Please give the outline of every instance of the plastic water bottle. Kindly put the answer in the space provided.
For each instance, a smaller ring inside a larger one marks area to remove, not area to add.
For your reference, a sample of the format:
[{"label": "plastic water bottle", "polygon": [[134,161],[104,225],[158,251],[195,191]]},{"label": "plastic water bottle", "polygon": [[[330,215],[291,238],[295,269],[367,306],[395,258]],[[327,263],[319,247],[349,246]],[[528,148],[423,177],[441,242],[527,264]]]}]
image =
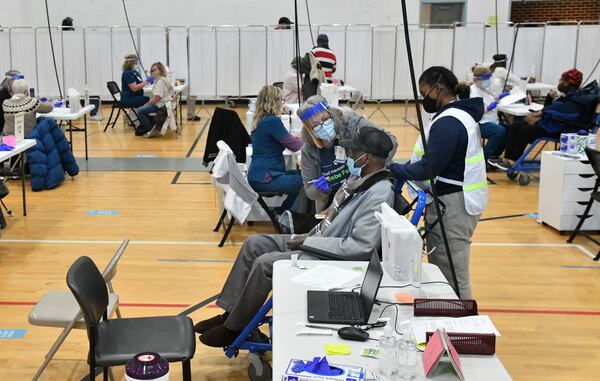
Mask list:
[{"label": "plastic water bottle", "polygon": [[379,371],[380,375],[387,376],[396,374],[398,370],[398,343],[396,338],[393,333],[393,328],[390,322],[390,319],[387,319],[387,323],[384,329],[384,334],[379,340]]},{"label": "plastic water bottle", "polygon": [[400,331],[402,334],[398,341],[398,362],[399,366],[398,371],[398,375],[403,379],[410,379],[414,378],[416,374],[417,358],[416,346],[414,341],[411,327],[409,321],[401,324]]}]

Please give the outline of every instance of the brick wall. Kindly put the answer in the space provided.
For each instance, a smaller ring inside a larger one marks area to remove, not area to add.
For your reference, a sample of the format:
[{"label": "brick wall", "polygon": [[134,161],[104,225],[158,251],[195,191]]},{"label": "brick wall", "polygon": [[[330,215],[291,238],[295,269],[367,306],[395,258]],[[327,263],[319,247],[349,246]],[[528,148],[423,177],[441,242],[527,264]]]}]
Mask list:
[{"label": "brick wall", "polygon": [[549,0],[545,1],[528,1],[524,2],[518,1],[513,1],[511,8],[511,21],[515,22],[540,22],[570,20],[586,20],[598,21],[600,17],[600,0]]}]

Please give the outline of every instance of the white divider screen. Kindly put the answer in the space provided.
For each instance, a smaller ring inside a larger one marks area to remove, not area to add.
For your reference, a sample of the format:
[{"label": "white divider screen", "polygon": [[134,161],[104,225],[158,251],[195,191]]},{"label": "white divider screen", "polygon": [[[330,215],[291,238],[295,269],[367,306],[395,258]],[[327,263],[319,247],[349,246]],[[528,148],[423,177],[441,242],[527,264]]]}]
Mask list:
[{"label": "white divider screen", "polygon": [[575,55],[577,36],[577,25],[564,25],[560,26],[552,25],[547,25],[545,33],[544,49],[542,59],[541,82],[553,84],[557,82],[561,74],[565,71],[573,68],[575,61]]},{"label": "white divider screen", "polygon": [[11,65],[10,46],[10,38],[9,29],[0,28],[0,51],[4,52],[0,56],[0,77],[3,77],[8,70],[12,69]]},{"label": "white divider screen", "polygon": [[484,51],[484,63],[493,63],[493,55],[498,53],[502,54],[506,54],[509,60],[511,59],[510,55],[512,51],[514,36],[514,28],[511,23],[510,25],[503,24],[498,26],[498,50],[496,44],[496,27],[489,26],[485,28]]},{"label": "white divider screen", "polygon": [[[308,25],[300,25],[299,28],[300,50],[301,57],[302,55],[303,57],[305,53],[309,51],[315,46],[317,45],[317,39],[318,35],[317,32],[318,28],[315,26],[312,27],[312,31],[314,40],[314,45],[311,37],[311,30]],[[289,60],[290,62],[293,57],[290,57]]]},{"label": "white divider screen", "polygon": [[[150,66],[155,62],[160,62],[167,66],[167,51],[166,28],[162,26],[143,26],[139,28],[139,51],[144,66],[150,76]],[[174,72],[175,77],[179,78],[181,74]]]},{"label": "white divider screen", "polygon": [[37,92],[37,87],[36,58],[42,58],[40,57],[36,57],[35,42],[35,30],[32,28],[11,28],[10,33],[11,48],[12,68],[20,71],[25,77],[25,79],[30,87],[35,87]]},{"label": "white divider screen", "polygon": [[111,51],[111,35],[109,27],[86,27],[84,30],[85,41],[86,73],[88,83],[90,87],[89,90],[91,95],[99,95],[104,99],[112,99],[107,89],[106,82],[114,80],[121,88],[120,74],[117,78],[113,79],[111,54],[107,53]]},{"label": "white divider screen", "polygon": [[195,26],[189,28],[189,61],[190,93],[204,99],[209,98],[216,98],[217,94],[216,87],[217,70],[216,63],[216,37],[214,27],[208,26]]},{"label": "white divider screen", "polygon": [[443,28],[425,28],[425,53],[423,61],[423,70],[424,70],[431,66],[443,66],[450,69],[452,62],[453,27],[445,27]]},{"label": "white divider screen", "polygon": [[346,32],[347,44],[352,47],[346,51],[346,83],[351,86],[362,92],[365,97],[371,98],[371,73],[372,67],[371,63],[372,41],[372,26],[349,25]]},{"label": "white divider screen", "polygon": [[240,96],[240,77],[239,73],[240,67],[240,52],[239,27],[235,26],[216,26],[217,40],[217,97],[236,96]]},{"label": "white divider screen", "polygon": [[540,78],[541,72],[541,67],[542,53],[544,42],[544,27],[524,27],[520,26],[517,38],[512,72],[517,76],[524,77],[534,76],[536,79]]},{"label": "white divider screen", "polygon": [[[112,64],[112,78],[119,83],[122,73],[122,65],[124,61],[124,57],[128,54],[136,54],[135,50],[129,31],[128,27],[112,27],[111,30]],[[139,42],[137,28],[132,27],[132,31],[138,50],[140,45]],[[142,63],[145,70],[149,72],[150,68],[145,59]]]},{"label": "white divider screen", "polygon": [[242,26],[240,30],[240,95],[256,95],[267,82],[267,31],[265,26]]},{"label": "white divider screen", "polygon": [[[576,66],[583,74],[584,81],[589,76],[591,71],[600,57],[600,50],[596,49],[591,49],[588,47],[596,47],[600,46],[600,26],[596,25],[580,25],[577,50]],[[600,71],[597,67],[596,70],[591,76],[588,81],[597,80],[600,78]]]},{"label": "white divider screen", "polygon": [[[280,30],[269,27],[267,30],[267,83],[279,82],[284,80],[286,74],[290,67],[290,63],[295,54],[294,37],[293,30]],[[301,57],[303,57],[305,52],[300,51]]]},{"label": "white divider screen", "polygon": [[[397,31],[397,55],[396,64],[395,87],[394,95],[395,99],[413,99],[413,95],[410,74],[404,31],[403,26],[398,26]],[[421,64],[423,55],[423,48],[424,30],[416,25],[409,25],[409,35],[411,44],[411,48],[414,65],[416,79],[417,81],[422,72]]]},{"label": "white divider screen", "polygon": [[[346,57],[346,49],[345,26],[341,25],[326,25],[318,28],[316,30],[315,43],[318,34],[326,34],[329,39],[329,46],[331,50],[333,50],[336,56],[336,72],[332,75],[336,78],[346,81],[345,77]],[[313,27],[313,34],[315,31]]]},{"label": "white divider screen", "polygon": [[[37,52],[37,72],[38,78],[36,91],[36,95],[47,97],[58,97],[60,93],[57,82],[55,73],[51,47],[48,32],[48,28],[44,27],[39,27],[35,29],[36,36],[35,41],[35,48]],[[63,85],[63,70],[62,65],[63,59],[61,32],[60,28],[51,28],[57,69],[60,83],[64,97],[66,94],[66,90]],[[30,87],[36,87],[35,83],[28,83]],[[79,91],[82,92],[84,88],[80,88]]]},{"label": "white divider screen", "polygon": [[371,98],[376,99],[393,99],[394,93],[394,81],[396,50],[396,28],[393,26],[374,26],[373,30],[372,79],[371,77],[372,89]]},{"label": "white divider screen", "polygon": [[187,39],[187,27],[168,27],[168,34],[169,47],[168,52],[168,64],[170,68],[174,73],[176,79],[183,79],[188,83],[188,62]]},{"label": "white divider screen", "polygon": [[[85,75],[84,35],[82,29],[78,28],[73,31],[63,31],[62,37],[63,61],[62,60],[64,76],[63,84],[64,84],[63,91],[72,87],[77,89],[83,93],[86,84]],[[98,95],[94,93],[93,95]]]},{"label": "white divider screen", "polygon": [[468,75],[471,71],[471,67],[476,62],[481,64],[483,60],[484,24],[479,23],[475,24],[468,24],[455,27],[454,36],[454,49],[452,69],[459,80],[466,80]]}]

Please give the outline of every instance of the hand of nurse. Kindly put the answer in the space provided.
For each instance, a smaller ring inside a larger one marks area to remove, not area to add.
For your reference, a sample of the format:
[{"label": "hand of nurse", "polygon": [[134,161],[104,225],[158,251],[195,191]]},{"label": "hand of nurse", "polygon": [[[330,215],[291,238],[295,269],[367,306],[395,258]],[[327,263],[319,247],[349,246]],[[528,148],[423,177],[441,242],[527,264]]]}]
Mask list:
[{"label": "hand of nurse", "polygon": [[488,105],[487,110],[488,111],[490,111],[495,109],[498,105],[498,103],[496,102],[492,102]]},{"label": "hand of nurse", "polygon": [[153,84],[154,82],[154,78],[151,76],[147,76],[147,83],[149,84]]},{"label": "hand of nurse", "polygon": [[331,189],[328,183],[326,178],[324,176],[320,176],[322,177],[318,178],[314,185],[320,192],[327,194],[329,193]]},{"label": "hand of nurse", "polygon": [[507,96],[511,94],[508,92],[504,92],[502,93],[498,96],[499,100],[502,99]]}]

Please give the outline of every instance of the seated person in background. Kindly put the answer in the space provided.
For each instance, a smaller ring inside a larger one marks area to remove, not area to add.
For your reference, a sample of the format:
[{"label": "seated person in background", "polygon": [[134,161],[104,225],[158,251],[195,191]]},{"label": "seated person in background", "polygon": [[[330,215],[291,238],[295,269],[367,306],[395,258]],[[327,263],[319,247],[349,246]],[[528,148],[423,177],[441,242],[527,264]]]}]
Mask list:
[{"label": "seated person in background", "polygon": [[[316,95],[307,99],[305,103],[298,109],[297,114],[303,122],[302,136],[305,143],[302,149],[301,172],[305,193],[309,199],[315,201],[315,211],[319,212],[328,207],[340,186],[348,177],[350,173],[346,165],[347,151],[338,144],[340,140],[352,139],[356,135],[356,131],[363,126],[374,126],[371,122],[351,109],[346,107],[339,108],[328,105],[324,96]],[[397,147],[395,138],[390,135],[394,146],[388,159],[392,159]]]},{"label": "seated person in background", "polygon": [[[526,82],[517,76],[511,73],[509,74],[506,68],[507,60],[507,56],[504,54],[497,54],[493,56],[494,63],[489,67],[493,74],[492,77],[492,93],[497,96],[513,88],[518,87],[524,93],[526,93]],[[508,75],[508,82],[506,79]],[[506,84],[506,90],[505,87],[505,82]]]},{"label": "seated person in background", "polygon": [[473,69],[474,78],[474,82],[470,87],[470,98],[479,97],[483,99],[485,109],[485,113],[479,123],[480,132],[482,138],[487,139],[487,142],[483,149],[486,162],[500,162],[499,157],[504,150],[507,134],[506,127],[499,123],[497,106],[499,98],[493,96],[491,91],[492,83],[491,79],[492,75],[490,69],[484,66],[479,66]]},{"label": "seated person in background", "polygon": [[147,81],[143,79],[141,73],[137,70],[135,70],[138,62],[138,57],[134,54],[130,54],[126,56],[122,66],[123,73],[121,79],[121,98],[120,102],[123,106],[136,108],[141,106],[148,102],[149,98],[144,96],[143,89],[147,84]]},{"label": "seated person in background", "polygon": [[294,152],[300,150],[303,144],[302,139],[291,134],[286,129],[279,116],[282,112],[282,106],[281,89],[271,85],[266,85],[260,91],[257,97],[256,107],[251,126],[251,135],[253,152],[248,174],[248,182],[256,192],[277,192],[289,195],[282,205],[282,210],[290,209],[302,187],[302,179],[298,170],[286,170],[283,152],[286,148]]},{"label": "seated person in background", "polygon": [[4,101],[12,97],[12,90],[13,78],[22,74],[16,70],[10,70],[5,73],[5,77],[0,86],[0,135],[4,128],[5,121],[4,117],[4,113],[1,107]]},{"label": "seated person in background", "polygon": [[15,114],[24,113],[24,137],[27,137],[30,132],[34,129],[37,123],[37,117],[36,113],[50,113],[53,109],[53,105],[48,102],[42,102],[35,98],[29,96],[29,86],[22,76],[19,76],[12,82],[11,97],[2,103],[5,121],[3,133],[6,135],[12,135],[15,133],[14,118]]},{"label": "seated person in background", "polygon": [[[153,129],[154,123],[149,117],[149,113],[155,113],[166,104],[164,103],[171,98],[173,94],[173,87],[166,77],[166,68],[162,63],[157,62],[152,65],[150,70],[154,83],[152,90],[152,96],[145,105],[144,105],[135,109],[140,121],[140,125],[136,129],[135,136],[141,136],[147,134]],[[154,131],[158,134],[158,129]],[[147,137],[151,137],[149,134]]]},{"label": "seated person in background", "polygon": [[542,110],[532,114],[527,119],[528,123],[509,126],[504,158],[514,161],[518,160],[524,152],[527,145],[542,137],[559,138],[562,132],[575,132],[580,129],[553,118],[558,118],[579,123],[586,123],[590,113],[590,109],[593,102],[593,96],[580,93],[579,88],[582,81],[582,73],[576,69],[572,69],[563,73],[559,80],[558,89],[564,96],[553,100],[549,97],[546,102],[545,106]]},{"label": "seated person in background", "polygon": [[[302,74],[298,75],[300,60],[297,56],[291,61],[291,68],[286,75],[283,85],[283,92],[282,96],[286,104],[287,103],[299,103],[299,98],[298,89],[302,90]],[[298,76],[300,79],[300,85],[298,88]]]},{"label": "seated person in background", "polygon": [[377,128],[363,127],[352,140],[340,141],[340,145],[349,150],[348,169],[352,174],[337,192],[331,207],[326,212],[327,217],[307,234],[291,236],[282,234],[270,235],[256,235],[249,237],[241,248],[239,254],[216,303],[225,310],[225,313],[195,324],[195,331],[201,334],[200,341],[208,346],[219,347],[230,345],[265,302],[272,288],[273,264],[279,260],[290,259],[292,254],[307,254],[300,249],[301,245],[320,249],[343,257],[348,260],[365,260],[373,249],[379,249],[381,241],[380,225],[374,215],[374,211],[379,210],[382,203],[393,204],[394,194],[389,178],[390,174],[385,168],[386,159],[393,147],[393,143],[388,134]]}]

